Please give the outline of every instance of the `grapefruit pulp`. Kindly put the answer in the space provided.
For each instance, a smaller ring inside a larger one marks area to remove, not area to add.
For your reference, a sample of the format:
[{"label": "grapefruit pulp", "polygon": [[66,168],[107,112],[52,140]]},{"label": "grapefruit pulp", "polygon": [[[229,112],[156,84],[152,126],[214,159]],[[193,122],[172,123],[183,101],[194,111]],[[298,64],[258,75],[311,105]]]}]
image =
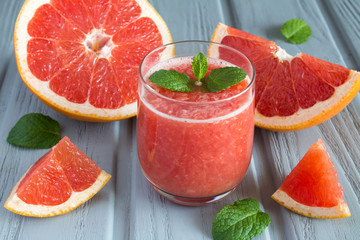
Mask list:
[{"label": "grapefruit pulp", "polygon": [[[255,83],[256,93],[256,101],[255,123],[258,127],[278,131],[289,131],[307,128],[321,123],[332,117],[343,109],[356,95],[360,88],[360,73],[332,63],[301,53],[294,57],[287,53],[273,42],[237,29],[229,27],[221,23],[219,23],[214,32],[211,40],[234,48],[242,52],[253,62],[256,73]],[[225,49],[220,48],[212,53],[215,56],[224,54]],[[235,60],[229,59],[230,62]]]},{"label": "grapefruit pulp", "polygon": [[53,216],[66,213],[74,209],[95,195],[107,182],[111,176],[104,171],[98,166],[72,143],[67,136],[65,137],[34,164],[28,170],[14,187],[6,201],[4,207],[11,211],[21,215],[37,217],[44,217]]},{"label": "grapefruit pulp", "polygon": [[19,72],[23,81],[30,90],[46,104],[58,111],[72,118],[89,121],[112,121],[130,117],[136,114],[138,66],[142,58],[148,51],[171,41],[171,37],[166,24],[150,4],[145,0],[102,0],[98,1],[88,0],[26,0],[19,14],[15,25],[14,38],[15,55]]},{"label": "grapefruit pulp", "polygon": [[343,198],[343,190],[338,180],[337,173],[323,142],[320,138],[316,143],[311,146],[306,154],[286,178],[280,187],[272,196],[273,199],[285,207],[295,212],[305,216],[316,218],[340,218],[347,217],[351,215],[348,207]]}]

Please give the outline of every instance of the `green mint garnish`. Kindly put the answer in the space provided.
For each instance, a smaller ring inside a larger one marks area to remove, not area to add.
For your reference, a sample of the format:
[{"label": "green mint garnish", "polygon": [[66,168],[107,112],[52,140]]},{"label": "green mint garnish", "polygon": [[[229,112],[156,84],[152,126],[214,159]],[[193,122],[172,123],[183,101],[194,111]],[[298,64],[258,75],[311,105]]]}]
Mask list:
[{"label": "green mint garnish", "polygon": [[11,130],[7,138],[7,142],[13,145],[17,146],[33,148],[40,148],[44,149],[49,148],[53,146],[59,142],[61,138],[59,131],[60,127],[59,123],[55,120],[49,117],[39,113],[31,113],[25,115],[19,119],[15,126]]},{"label": "green mint garnish", "polygon": [[206,84],[208,91],[213,92],[218,92],[226,89],[241,82],[246,76],[246,75],[245,71],[240,68],[236,67],[225,67],[223,68],[213,69],[210,73],[208,77],[203,80]]},{"label": "green mint garnish", "polygon": [[153,73],[149,78],[150,81],[160,87],[168,89],[172,91],[183,92],[190,92],[194,91],[198,87],[201,91],[210,92],[218,92],[226,89],[241,82],[246,76],[245,71],[240,68],[236,67],[229,67],[219,68],[211,70],[209,76],[204,79],[208,69],[208,64],[206,56],[200,52],[193,57],[192,68],[194,75],[198,81],[191,79],[184,73],[180,73],[175,70],[159,70]]},{"label": "green mint garnish", "polygon": [[270,223],[270,219],[269,215],[259,210],[259,203],[253,199],[250,198],[246,199],[237,201],[232,205],[225,206],[216,216],[213,223],[212,228],[212,233],[214,240],[246,240],[261,234]]},{"label": "green mint garnish", "polygon": [[206,75],[208,68],[208,64],[206,56],[202,53],[200,52],[193,57],[192,68],[194,75],[197,78],[198,82],[199,84],[201,80]]},{"label": "green mint garnish", "polygon": [[192,80],[184,73],[180,73],[175,70],[160,70],[155,72],[149,77],[150,81],[158,86],[168,89],[172,91],[183,92],[190,92],[194,90],[193,80]]},{"label": "green mint garnish", "polygon": [[293,19],[288,21],[282,26],[281,31],[287,40],[294,44],[299,44],[303,43],[307,41],[311,35],[312,31],[310,27],[306,23],[306,22],[300,19]]}]

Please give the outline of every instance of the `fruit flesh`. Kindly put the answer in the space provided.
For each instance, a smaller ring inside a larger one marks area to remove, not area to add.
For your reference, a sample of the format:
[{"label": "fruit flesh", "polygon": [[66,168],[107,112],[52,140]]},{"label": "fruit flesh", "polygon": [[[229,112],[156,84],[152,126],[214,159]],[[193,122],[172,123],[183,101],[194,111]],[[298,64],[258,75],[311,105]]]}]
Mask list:
[{"label": "fruit flesh", "polygon": [[[247,86],[248,82],[218,93],[204,93],[200,91],[195,91],[191,93],[179,93],[153,87],[164,96],[192,103],[203,102],[205,107],[198,106],[193,109],[182,104],[178,105],[163,101],[159,97],[145,96],[140,97],[137,124],[137,137],[139,160],[144,173],[148,180],[163,191],[178,196],[192,198],[212,197],[228,191],[237,186],[245,175],[250,162],[252,149],[254,122],[254,99],[253,95],[238,99],[234,99],[228,105],[214,106],[210,103],[216,99],[220,99],[237,93]],[[170,63],[166,68],[188,73],[192,78],[191,59],[185,64]],[[238,107],[241,103],[246,106],[242,109]],[[210,64],[210,69],[219,66]],[[234,101],[238,104],[231,105]],[[220,118],[225,115],[229,117]]]},{"label": "fruit flesh", "polygon": [[44,4],[38,8],[28,25],[28,33],[31,37],[27,46],[27,61],[31,72],[41,81],[48,81],[51,90],[71,102],[81,104],[88,102],[96,108],[116,109],[137,101],[137,68],[142,57],[150,50],[163,44],[161,35],[153,20],[147,17],[139,17],[142,10],[136,1],[114,1],[110,4],[106,1],[69,1],[51,0],[49,4]]},{"label": "fruit flesh", "polygon": [[297,202],[307,206],[318,207],[323,207],[330,208],[338,205],[339,201],[343,201],[343,190],[339,183],[336,170],[334,169],[334,165],[329,156],[322,141],[320,139],[318,142],[311,146],[309,150],[298,164],[286,178],[280,188],[280,189],[286,193]]},{"label": "fruit flesh", "polygon": [[25,202],[29,204],[54,206],[62,203],[69,199],[73,191],[76,192],[80,192],[88,188],[93,185],[102,170],[89,158],[82,152],[65,136],[62,140],[32,166],[21,181],[16,192],[18,197]]},{"label": "fruit flesh", "polygon": [[[295,57],[290,57],[290,65],[288,59],[281,59],[276,54],[279,50],[275,43],[228,26],[226,29],[228,35],[221,39],[221,43],[235,48],[245,53],[254,64],[256,71],[256,109],[262,116],[271,117],[277,116],[282,117],[293,115],[300,109],[307,109],[319,102],[324,101],[332,97],[335,91],[335,88],[345,83],[350,75],[350,70],[344,67],[321,60],[303,53]],[[282,74],[277,74],[280,70]]]}]

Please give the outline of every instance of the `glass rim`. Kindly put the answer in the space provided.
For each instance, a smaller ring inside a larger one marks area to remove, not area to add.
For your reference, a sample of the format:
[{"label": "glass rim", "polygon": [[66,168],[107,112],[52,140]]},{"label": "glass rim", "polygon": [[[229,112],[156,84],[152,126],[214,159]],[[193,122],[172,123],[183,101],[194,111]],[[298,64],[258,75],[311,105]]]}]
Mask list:
[{"label": "glass rim", "polygon": [[[177,41],[166,44],[158,47],[150,51],[144,56],[139,65],[138,73],[141,81],[147,90],[156,95],[168,101],[185,104],[194,104],[198,105],[205,104],[220,103],[229,101],[242,95],[249,91],[254,84],[255,80],[256,71],[254,66],[252,62],[245,54],[238,50],[232,47],[219,43],[211,41],[199,40],[184,40],[182,41]],[[241,55],[249,62],[251,67],[253,70],[253,75],[248,85],[242,90],[238,93],[229,97],[217,100],[211,101],[189,101],[176,99],[168,97],[160,93],[150,86],[145,80],[141,72],[141,68],[146,58],[153,53],[161,49],[169,46],[183,43],[200,43],[207,44],[211,45],[212,44],[226,48],[230,49],[232,51],[236,52]]]}]

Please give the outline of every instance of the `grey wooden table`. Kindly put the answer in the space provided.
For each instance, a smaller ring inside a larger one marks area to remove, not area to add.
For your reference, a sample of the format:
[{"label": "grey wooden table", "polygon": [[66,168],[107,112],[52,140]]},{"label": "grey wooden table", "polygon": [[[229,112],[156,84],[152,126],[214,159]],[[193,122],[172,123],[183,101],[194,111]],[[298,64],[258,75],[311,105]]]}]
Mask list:
[{"label": "grey wooden table", "polygon": [[[14,22],[24,0],[0,0],[0,7],[0,213],[0,240],[23,239],[125,239],[148,240],[167,239],[172,240],[211,239],[211,226],[216,213],[224,206],[242,198],[251,197],[257,199],[261,204],[261,208],[270,215],[272,222],[262,235],[255,239],[360,239],[360,98],[359,94],[342,112],[323,124],[302,131],[282,133],[256,129],[253,157],[249,171],[238,189],[227,198],[217,203],[201,207],[183,207],[172,203],[157,194],[147,183],[141,172],[137,158],[135,130],[136,118],[110,123],[88,123],[70,119],[52,110],[32,95],[22,82],[18,73],[14,57],[12,41]],[[360,0],[319,1],[307,0],[232,0],[225,1],[207,0],[152,0],[150,1],[167,23],[174,41],[190,39],[209,40],[218,22],[222,22],[228,25],[274,41],[292,55],[302,52],[360,71]],[[44,219],[19,216],[2,207],[11,189],[22,175],[46,150],[30,150],[11,146],[6,141],[7,134],[16,121],[23,115],[32,112],[39,112],[50,116],[59,121],[62,127],[62,136],[69,136],[72,141],[98,164],[113,176],[109,182],[95,197],[70,213],[60,216]],[[344,189],[344,196],[353,215],[349,218],[336,220],[321,220],[304,217],[291,212],[280,206],[269,197],[278,188],[285,177],[318,138],[323,139],[338,172],[339,179]],[[286,21],[295,17],[302,18],[312,26],[313,34],[309,41],[301,45],[293,45],[286,42],[280,33],[280,27]]]}]

